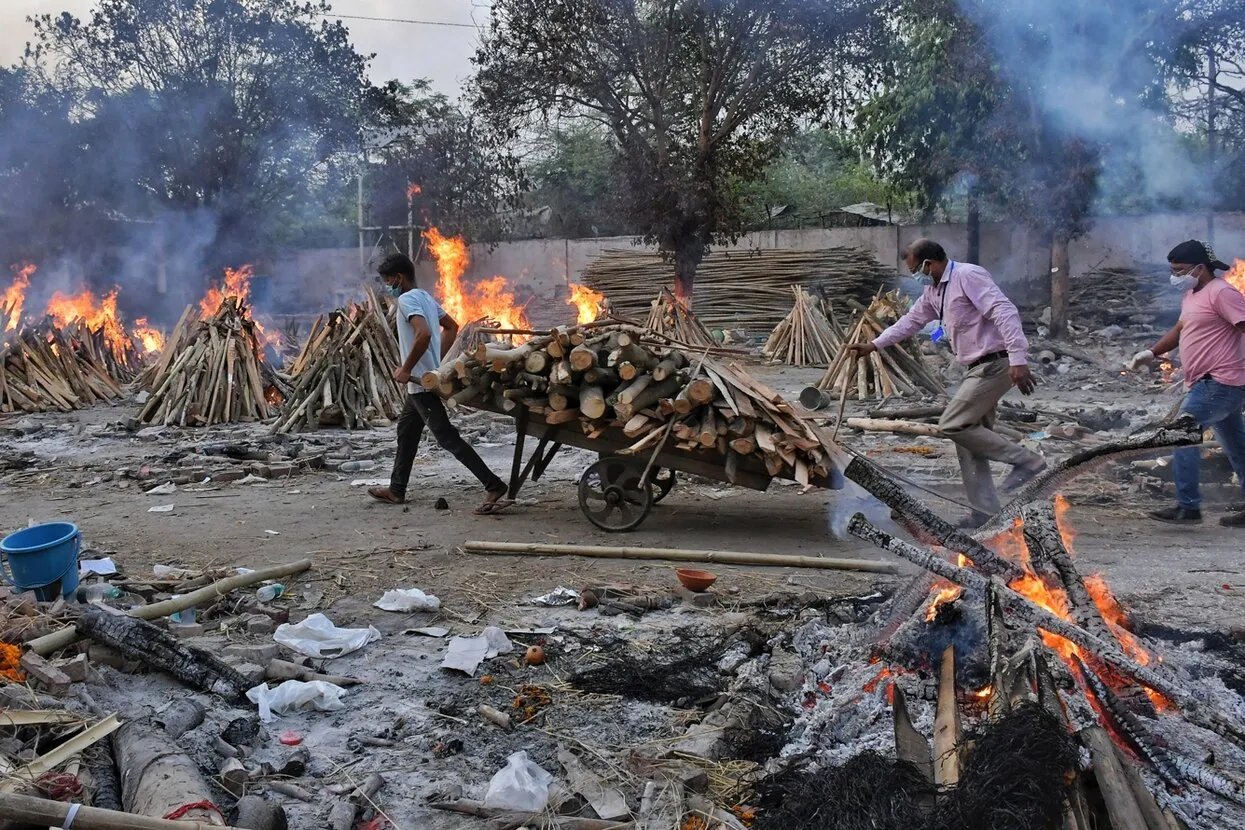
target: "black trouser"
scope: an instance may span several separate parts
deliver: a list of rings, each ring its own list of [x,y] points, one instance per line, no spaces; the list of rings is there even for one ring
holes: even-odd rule
[[[492,472],[480,456],[461,436],[451,421],[438,394],[429,392],[408,393],[404,407],[397,424],[397,452],[391,476],[390,491],[396,495],[405,498],[411,472],[425,425],[427,425],[440,446],[449,452],[477,478],[489,493],[507,489],[505,483]]]

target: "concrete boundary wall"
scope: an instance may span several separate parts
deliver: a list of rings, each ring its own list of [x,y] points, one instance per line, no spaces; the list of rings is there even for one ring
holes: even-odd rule
[[[468,281],[503,275],[514,285],[516,294],[543,318],[555,314],[586,267],[605,250],[634,248],[631,236],[584,239],[545,239],[504,242],[492,248],[472,245],[472,262],[466,276]],[[1207,239],[1208,224],[1206,215],[1159,215],[1098,219],[1089,233],[1071,244],[1070,254],[1073,277],[1093,269],[1162,264],[1169,249],[1187,238]],[[967,246],[965,224],[936,224],[925,226],[879,227],[761,231],[745,235],[734,248],[743,249],[854,247],[870,251],[880,262],[901,268],[901,251],[913,240],[926,235],[943,243],[952,258],[964,258]],[[336,306],[355,293],[359,283],[357,249],[304,250],[274,267],[274,289],[286,296],[301,296],[310,309]],[[1049,271],[1049,251],[1034,232],[1013,223],[984,223],[981,229],[981,264],[991,270],[1001,282],[1020,292],[1040,292]],[[1245,258],[1245,213],[1226,213],[1215,216],[1214,248],[1221,259]],[[436,279],[432,266],[421,262],[419,282],[430,288]]]

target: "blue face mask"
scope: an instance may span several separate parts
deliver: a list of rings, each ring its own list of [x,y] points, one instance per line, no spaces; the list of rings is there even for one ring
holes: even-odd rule
[[[386,284],[386,289],[389,295],[394,298],[400,297],[404,292],[400,284],[398,285],[392,285]]]
[[[924,260],[915,268],[911,271],[911,275],[918,285],[925,287],[933,284],[933,279],[931,275],[927,274],[924,269],[929,260]]]

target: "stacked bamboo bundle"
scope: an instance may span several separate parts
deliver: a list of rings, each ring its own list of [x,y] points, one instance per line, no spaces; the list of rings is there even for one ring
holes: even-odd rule
[[[102,325],[93,330],[83,320],[78,320],[59,329],[63,335],[73,346],[75,353],[93,365],[102,367],[114,381],[123,384],[133,380],[141,366],[142,361],[134,341],[128,334],[120,333],[111,337]],[[46,329],[53,330],[52,324],[48,323]]]
[[[197,307],[188,307],[170,336],[160,360],[148,368],[141,381],[151,392],[139,417],[142,422],[188,426],[263,420],[277,415],[279,401],[285,394],[283,384],[263,358],[263,351],[247,308],[238,297],[226,296],[213,316],[204,320],[197,319]]]
[[[677,299],[669,290],[662,288],[657,297],[652,301],[645,326],[648,330],[677,341],[682,344],[695,347],[702,346],[715,347],[717,343],[713,336],[686,304]]]
[[[761,351],[770,360],[794,366],[818,365],[823,366],[830,364],[842,346],[842,340],[823,308],[821,300],[800,286],[792,286],[794,304],[791,312],[774,330]]]
[[[698,267],[695,278],[693,306],[704,325],[712,329],[745,329],[759,332],[772,330],[790,311],[790,286],[796,283],[810,287],[821,284],[830,297],[853,297],[865,302],[880,288],[895,278],[895,268],[883,266],[868,252],[852,248],[832,248],[817,250],[769,249],[711,252]],[[657,254],[629,249],[608,249],[584,270],[582,278],[591,288],[609,297],[613,313],[632,319],[642,319],[649,309],[654,286],[673,283],[673,266]]]
[[[68,411],[119,398],[123,390],[100,355],[85,342],[54,326],[46,325],[30,327],[0,343],[0,413],[16,412]]]
[[[838,390],[840,397],[853,396],[860,400],[891,397],[897,395],[944,394],[945,386],[928,369],[918,348],[911,342],[871,354],[859,360],[845,346],[855,343],[871,342],[904,313],[907,303],[896,290],[885,294],[879,293],[868,307],[853,301],[848,302],[859,314],[848,335],[840,335],[841,345],[837,358],[817,385],[819,389]]]
[[[449,407],[470,406],[510,413],[523,406],[549,424],[577,425],[586,436],[597,437],[609,428],[621,428],[625,436],[636,441],[624,453],[638,453],[673,440],[676,449],[701,452],[724,465],[727,481],[734,481],[744,459],[754,459],[756,470],[762,465],[770,476],[788,476],[803,484],[826,478],[830,464],[828,451],[805,421],[774,391],[760,384],[735,364],[723,365],[672,346],[667,339],[627,323],[602,322],[558,329],[510,349],[484,344],[422,376],[423,388],[440,393]]]
[[[272,431],[281,433],[327,426],[343,426],[347,429],[369,428],[372,420],[381,417],[392,420],[397,418],[404,404],[405,392],[392,378],[392,372],[400,365],[399,348],[390,319],[374,295],[368,300],[317,318],[306,342],[290,368],[291,393],[286,397],[284,410]]]

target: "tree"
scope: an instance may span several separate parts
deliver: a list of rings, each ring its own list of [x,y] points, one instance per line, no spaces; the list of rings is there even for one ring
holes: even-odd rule
[[[593,121],[611,133],[621,156],[619,194],[624,213],[647,243],[654,243],[674,263],[676,294],[690,303],[696,268],[712,243],[737,239],[745,224],[737,185],[760,178],[785,138],[808,121],[825,120],[835,96],[844,90],[872,23],[869,0],[496,0],[476,61],[477,110],[514,138],[536,123],[561,117]]]
[[[517,205],[523,178],[518,161],[499,144],[493,131],[481,129],[477,116],[462,111],[443,95],[430,93],[428,81],[420,80],[408,85],[393,80],[368,94],[369,125],[381,131],[390,130],[396,137],[376,153],[380,168],[370,172],[373,183],[369,189],[373,214],[389,225],[407,225],[408,209],[416,220],[429,221],[449,233],[465,233],[476,239],[495,241],[505,230],[505,209]]]
[[[553,211],[554,231],[561,236],[572,237],[614,236],[634,233],[634,227],[622,214],[615,183],[621,163],[620,155],[608,132],[592,122],[573,122],[565,126],[554,126],[542,131],[534,142],[535,158],[527,167],[527,175],[532,187],[527,200],[534,206],[548,205]]]
[[[321,210],[320,197],[341,170],[335,163],[343,153],[357,154],[366,59],[354,51],[341,24],[321,20],[328,4],[275,0],[102,0],[86,22],[66,14],[36,18],[34,44],[28,48],[24,65],[46,88],[71,100],[79,137],[78,184],[82,201],[137,219],[154,219],[170,214],[201,217],[212,226],[217,259],[237,261],[280,235],[282,228]]]

